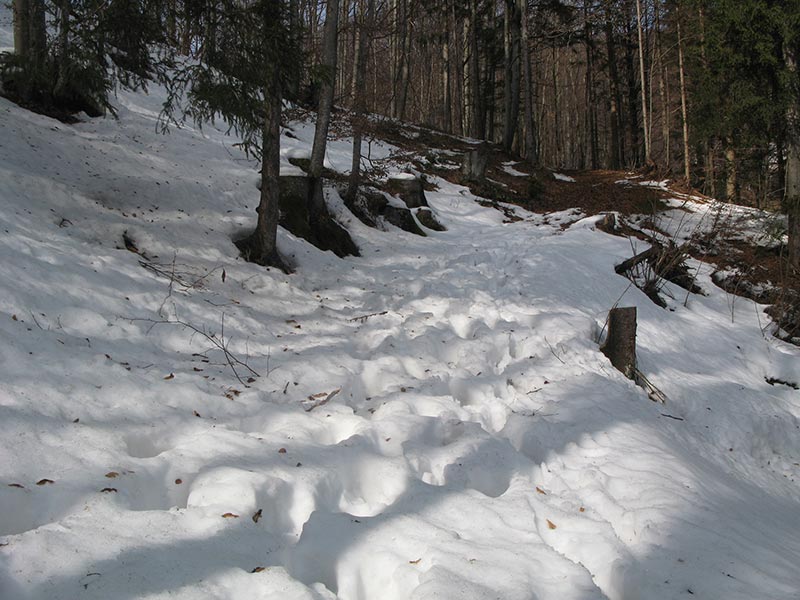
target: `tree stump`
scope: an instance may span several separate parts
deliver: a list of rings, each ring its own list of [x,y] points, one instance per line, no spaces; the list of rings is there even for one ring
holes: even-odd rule
[[[359,250],[346,229],[337,223],[329,213],[324,202],[321,180],[315,180],[305,175],[281,175],[279,179],[280,197],[280,225],[295,235],[304,239],[322,250],[330,250],[340,257],[359,255]],[[315,207],[312,215],[310,201],[313,192],[316,196],[317,202],[322,204]]]
[[[388,187],[391,192],[399,197],[406,205],[410,209],[428,206],[427,200],[425,196],[423,178],[408,174],[403,174],[395,176],[389,176]]]
[[[464,180],[470,182],[480,182],[484,181],[489,159],[489,150],[487,144],[480,144],[472,150],[468,151],[464,154],[461,170],[462,175]]]
[[[614,367],[624,374],[628,378],[634,380],[637,368],[636,361],[636,343],[637,311],[636,307],[625,307],[623,308],[615,308],[610,311],[608,317],[608,332],[606,340],[601,350],[609,359]]]

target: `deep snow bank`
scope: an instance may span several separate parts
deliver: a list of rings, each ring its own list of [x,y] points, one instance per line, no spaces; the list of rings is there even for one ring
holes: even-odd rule
[[[299,266],[290,277],[237,260],[231,239],[253,224],[255,169],[220,131],[187,128],[162,137],[154,131],[160,97],[122,94],[119,118],[66,126],[0,102],[0,598],[333,598],[353,599],[458,598],[796,598],[800,586],[799,391],[765,383],[765,377],[798,379],[799,351],[761,334],[761,307],[734,299],[713,286],[702,269],[698,280],[711,294],[684,302],[685,292],[674,288],[670,311],[660,310],[612,269],[632,252],[627,241],[595,231],[589,218],[567,229],[520,210],[523,221],[504,225],[502,213],[479,206],[466,189],[441,181],[428,199],[449,230],[426,238],[365,228],[332,192],[328,200],[364,251],[362,258],[340,260],[282,232],[280,246]],[[656,405],[611,367],[594,341],[614,303],[639,306],[639,366],[670,398],[666,406]],[[237,379],[208,338],[178,325],[152,322],[178,319],[212,335],[261,375],[246,388]],[[162,273],[142,267],[143,258],[123,248],[123,231]],[[302,151],[309,129],[299,125],[284,154]],[[347,140],[333,145],[329,164],[346,164]]]

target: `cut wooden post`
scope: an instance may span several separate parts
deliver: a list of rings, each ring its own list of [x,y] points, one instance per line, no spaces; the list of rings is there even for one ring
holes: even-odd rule
[[[488,166],[489,158],[489,147],[485,144],[480,144],[472,150],[465,152],[461,169],[462,175],[465,181],[478,182],[482,182],[485,178],[485,174]]]
[[[634,380],[636,372],[636,343],[637,311],[636,307],[625,307],[623,308],[615,308],[610,311],[608,317],[608,332],[606,341],[601,350],[609,359],[614,367],[630,379]]]
[[[414,176],[409,174],[402,174],[394,176],[390,176],[388,183],[389,190],[398,196],[406,205],[409,208],[427,207],[428,205],[424,190],[424,183],[421,177]]]

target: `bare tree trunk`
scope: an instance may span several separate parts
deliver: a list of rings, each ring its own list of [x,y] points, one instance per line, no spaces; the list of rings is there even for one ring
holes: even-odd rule
[[[715,157],[715,152],[716,142],[712,139],[707,140],[707,148],[705,170],[705,192],[711,197],[716,198],[716,180]]]
[[[69,78],[68,68],[69,64],[68,55],[69,51],[70,17],[71,0],[61,0],[59,8],[60,13],[59,18],[58,67],[58,75],[54,93],[57,97],[65,94]],[[172,21],[174,30],[174,11]]]
[[[517,128],[520,99],[520,31],[521,19],[516,0],[506,0],[504,25],[505,73],[505,108],[503,138],[503,146],[506,151],[511,151]]]
[[[359,36],[359,43],[356,49],[355,81],[354,90],[354,110],[355,114],[353,126],[354,131],[352,160],[347,192],[347,197],[351,199],[355,198],[360,180],[361,150],[365,116],[365,98],[364,83],[366,79],[367,53],[368,39],[371,35],[374,17],[374,0],[367,0],[368,4],[364,15],[363,0],[361,0],[361,16],[360,21],[357,25],[360,31]]]
[[[479,18],[477,0],[471,0],[470,5],[469,48],[469,74],[472,108],[470,135],[477,139],[485,139],[485,116],[480,77],[480,59],[478,37]]]
[[[405,119],[410,76],[411,44],[411,23],[408,17],[408,11],[407,0],[402,0],[402,14],[403,22],[401,44],[400,67],[399,79],[395,93],[399,90],[399,94],[397,106],[397,113],[395,116],[401,120]]]
[[[616,59],[616,47],[614,38],[613,23],[611,12],[613,4],[609,1],[606,5],[606,12],[605,31],[609,72],[610,96],[610,113],[609,117],[610,127],[610,156],[609,165],[611,169],[619,169],[623,161],[620,137],[620,108],[621,104],[619,76]]]
[[[534,89],[530,57],[528,29],[527,0],[518,0],[521,23],[521,53],[525,99],[525,156],[530,165],[539,165],[539,154],[536,142],[536,124],[534,116]]]
[[[323,45],[321,61],[325,71],[325,76],[321,89],[314,140],[309,168],[309,174],[312,179],[308,211],[310,223],[315,223],[325,212],[324,200],[321,185],[316,184],[322,175],[326,150],[328,130],[330,125],[333,102],[337,59],[337,51],[339,0],[327,0],[326,13],[323,35]]]
[[[443,65],[442,74],[443,102],[443,129],[448,132],[453,132],[452,121],[452,115],[451,78],[450,71],[451,67],[450,60],[450,43],[449,45],[450,32],[448,27],[444,37],[442,52]],[[445,20],[449,23],[449,19]]]
[[[784,200],[785,209],[788,216],[788,256],[790,266],[796,271],[800,270],[800,131],[798,131],[798,120],[800,116],[800,101],[795,90],[787,114],[788,130],[786,172],[786,188]],[[787,43],[784,47],[784,59],[790,75],[790,88],[796,90],[800,82],[798,82],[797,57],[794,49]]]
[[[323,45],[321,63],[325,71],[325,75],[321,90],[312,152],[309,169],[309,173],[312,178],[319,178],[322,174],[327,141],[327,137],[330,124],[334,92],[334,87],[337,59],[337,51],[339,0],[328,0],[327,4],[323,38]]]
[[[262,137],[261,180],[260,202],[257,208],[258,217],[255,231],[238,245],[248,260],[266,266],[274,266],[286,271],[287,269],[277,250],[277,230],[279,218],[280,135],[280,126],[282,102],[281,80],[278,68],[264,88],[264,121]]]
[[[641,0],[636,0],[637,27],[639,46],[639,64],[640,76],[643,124],[645,151],[645,161],[648,165],[652,162],[650,133],[647,100],[647,86],[645,74],[644,52],[643,33],[641,11]]]
[[[686,88],[683,47],[683,41],[680,16],[678,14],[677,23],[679,70],[681,93],[682,128],[683,142],[684,166],[684,174],[687,184],[691,184],[690,153],[688,119],[687,96]]]
[[[592,169],[598,169],[598,154],[596,130],[596,121],[594,87],[593,44],[591,28],[589,17],[589,8],[588,1],[584,0],[583,8],[584,16],[584,38],[586,67],[585,80],[585,91],[586,113],[585,125],[586,131],[586,141],[589,148],[590,164]]]
[[[666,51],[663,46],[662,42],[661,23],[659,4],[657,1],[654,5],[655,15],[655,36],[654,53],[657,58],[658,68],[658,78],[659,94],[662,110],[662,135],[663,153],[664,159],[663,166],[667,171],[671,171],[672,166],[671,153],[671,143],[670,134],[671,128],[669,83],[667,77],[667,68],[665,62],[665,57]],[[651,104],[651,121],[653,112]]]
[[[732,140],[728,139],[726,142],[725,154],[726,168],[726,197],[727,201],[732,202],[736,201],[737,191],[737,176],[736,153]]]
[[[627,161],[628,166],[638,166],[643,154],[639,137],[640,130],[638,118],[637,101],[638,92],[636,81],[636,71],[634,54],[635,48],[633,37],[633,31],[630,21],[630,14],[632,10],[629,0],[626,0],[626,16],[625,63],[627,78],[627,123],[631,146]]]
[[[14,32],[14,39],[15,53],[21,56],[25,56],[29,51],[30,44],[29,39],[30,24],[29,5],[29,0],[13,0]]]

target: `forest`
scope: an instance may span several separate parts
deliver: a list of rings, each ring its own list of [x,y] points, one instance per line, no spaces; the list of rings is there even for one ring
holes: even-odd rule
[[[796,117],[798,110],[797,48],[800,43],[800,10],[795,3],[769,0],[607,0],[596,2],[501,0],[265,0],[261,1],[151,0],[137,2],[14,0],[16,55],[5,60],[6,86],[13,97],[61,110],[87,109],[92,115],[111,107],[107,99],[117,85],[144,86],[151,78],[168,77],[174,92],[165,106],[166,119],[227,120],[258,153],[266,146],[258,139],[271,102],[291,101],[326,114],[335,106],[359,115],[380,115],[496,144],[538,167],[569,169],[648,169],[659,176],[677,179],[707,195],[758,208],[781,209],[789,215],[789,260],[796,267],[800,259]]]

